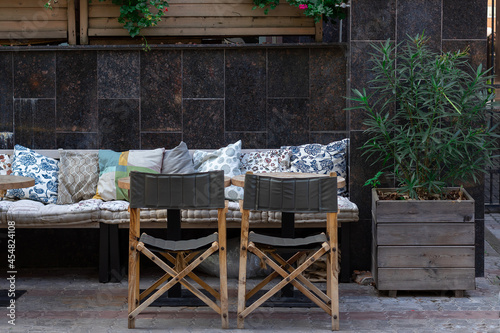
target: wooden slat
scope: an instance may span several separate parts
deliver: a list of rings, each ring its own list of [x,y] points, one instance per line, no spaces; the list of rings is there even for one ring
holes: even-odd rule
[[[454,201],[452,200],[411,200],[407,201],[395,200],[377,200],[376,189],[373,189],[372,194],[373,201],[372,204],[373,211],[376,211],[376,223],[395,222],[466,222],[474,221],[474,201],[466,191],[465,193],[471,200]]]
[[[0,1],[0,8],[24,8],[29,7],[46,9],[42,6],[45,2],[46,1],[38,0],[4,0]],[[53,9],[60,8],[66,8],[69,1],[65,0],[58,0],[57,4],[52,4]]]
[[[16,40],[23,39],[40,39],[38,38],[48,39],[52,38],[57,39],[67,39],[67,31],[65,30],[63,31],[50,31],[44,32],[46,31],[32,32],[27,33],[19,32],[0,32],[0,39]]]
[[[377,245],[420,245],[424,246],[429,245],[474,245],[474,223],[414,223],[390,224],[378,224],[377,231]]]
[[[41,24],[37,24],[37,22],[27,21],[0,21],[0,32],[16,31],[17,32],[25,32],[28,34],[32,32],[53,31],[66,31],[67,27],[67,21],[48,21]]]
[[[167,28],[251,28],[274,27],[306,27],[310,28],[314,26],[313,21],[305,17],[258,17],[254,18],[250,17],[195,17],[171,17],[163,18],[154,29]],[[90,29],[123,29],[123,24],[119,23],[115,18],[92,18],[88,20]]]
[[[0,21],[9,20],[19,21],[22,20],[34,21],[59,20],[67,21],[67,8],[54,8],[53,10],[49,10],[42,7],[36,8],[3,8],[0,12]]]
[[[379,246],[377,258],[378,267],[385,268],[406,268],[415,267],[420,268],[424,267],[461,268],[475,268],[475,253],[474,246],[433,246],[435,247],[419,246],[406,247],[402,246]]]
[[[185,16],[190,17],[202,17],[211,16],[215,17],[228,16],[242,17],[246,16],[253,17],[293,16],[300,17],[304,15],[302,10],[296,7],[286,5],[270,11],[267,16],[263,10],[252,10],[252,6],[247,4],[187,4],[183,3],[170,5],[168,11],[168,16],[173,17]],[[90,3],[89,10],[89,17],[93,18],[98,17],[119,17],[119,6],[94,5]]]
[[[160,29],[143,30],[142,33],[146,36],[229,36],[251,36],[258,35],[262,36],[269,35],[314,35],[314,28],[237,28],[233,29],[217,28],[212,29],[194,28],[158,28]],[[123,29],[89,29],[88,34],[90,36],[127,36],[128,32]]]
[[[381,268],[378,270],[377,289],[382,290],[471,290],[475,289],[475,269],[473,268],[393,268]]]

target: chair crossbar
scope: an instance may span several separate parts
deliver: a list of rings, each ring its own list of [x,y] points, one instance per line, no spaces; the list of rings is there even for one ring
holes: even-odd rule
[[[189,272],[188,276],[205,290],[218,300],[220,301],[220,293],[218,292],[208,284],[199,277],[193,272]],[[162,257],[163,256],[173,264],[175,264],[176,260],[171,254],[167,253],[161,253]],[[188,263],[189,262],[195,257],[198,252],[197,251],[194,255],[194,257],[191,252],[185,259]]]
[[[246,292],[245,300],[247,300],[250,298],[279,275],[276,271],[273,271],[257,285],[251,290],[247,293]],[[281,263],[283,267],[287,265],[291,265],[297,261],[301,256],[303,252],[297,252],[284,263]]]
[[[250,242],[248,246],[248,250],[256,255],[267,264],[269,264],[277,273],[284,272],[284,279],[277,284],[252,304],[240,313],[240,317],[245,317],[257,308],[285,286],[289,283],[291,283],[304,293],[306,289],[294,279],[312,264],[312,263],[318,259],[329,250],[329,245],[325,242],[320,250],[319,250],[290,274],[288,274],[282,269],[272,260],[256,247],[254,243]],[[311,300],[324,309],[324,304],[316,297],[310,293],[312,296]],[[328,313],[329,310],[324,310]],[[305,294],[307,297],[307,292]]]
[[[183,285],[192,293],[219,314],[221,314],[221,310],[219,306],[202,293],[190,283],[184,279],[187,274],[199,265],[202,261],[213,253],[218,250],[218,243],[214,242],[212,246],[180,272],[177,272],[166,264],[149,250],[145,247],[143,243],[138,243],[137,250],[145,255],[165,271],[172,276],[172,279],[159,289],[145,301],[139,305],[136,309],[129,313],[129,318],[132,319],[134,318],[174,285],[177,283],[181,283]]]
[[[322,291],[310,281],[302,275],[297,275],[297,279],[301,282],[318,296],[326,303],[332,302],[331,301],[331,299]],[[285,261],[281,256],[276,253],[270,253],[271,257],[273,257],[278,263],[282,264],[281,268],[283,268]],[[290,274],[295,268],[291,267],[293,266],[288,265],[284,267],[289,271]],[[298,252],[301,253],[303,252]]]

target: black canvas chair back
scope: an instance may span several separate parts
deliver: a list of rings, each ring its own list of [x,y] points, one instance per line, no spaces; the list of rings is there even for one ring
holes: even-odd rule
[[[220,315],[223,329],[228,327],[228,313],[226,243],[226,206],[224,196],[224,175],[223,170],[203,173],[187,174],[154,174],[139,172],[130,172],[130,225],[129,248],[129,328],[135,328],[136,317],[162,295],[179,284],[183,286]],[[167,209],[169,213],[166,218],[171,219],[170,211],[178,211],[179,226],[174,227],[180,229],[180,209],[218,209],[218,231],[213,234],[195,239],[170,239],[166,240],[150,236],[143,232],[139,239],[140,229],[140,208],[159,209]],[[214,289],[192,271],[208,257],[215,253],[219,253],[219,264],[220,286],[219,290]],[[164,275],[151,286],[141,293],[139,289],[140,276],[139,261],[140,252],[150,259],[164,271]],[[197,283],[201,287],[196,287],[191,280]],[[169,220],[167,230],[172,227]],[[201,289],[207,291],[208,295],[203,293]],[[190,280],[184,278],[189,276]]]
[[[337,177],[299,178],[278,178],[245,174],[245,181],[243,209],[249,210],[270,211],[276,211],[296,213],[321,212],[337,212]]]
[[[238,297],[238,328],[244,328],[244,321],[246,317],[276,294],[280,290],[289,284],[297,289],[332,317],[332,330],[339,330],[338,283],[337,226],[337,179],[335,175],[304,178],[278,178],[248,173],[245,177],[244,194],[244,199],[242,207],[242,219]],[[290,238],[259,234],[249,230],[249,210],[268,211],[280,211],[284,215],[292,218],[293,227],[293,213],[326,213],[325,233],[301,238]],[[248,251],[260,258],[262,262],[271,267],[275,271],[250,291],[246,289],[246,263],[248,256]],[[322,291],[301,274],[315,262],[326,255],[327,269],[327,291]],[[285,259],[280,255],[279,248],[294,249],[295,254]],[[265,291],[264,287],[275,278],[281,279],[273,288]],[[294,269],[293,265],[305,254],[308,258]]]
[[[223,171],[187,174],[153,174],[134,171],[130,173],[130,207],[135,208],[178,209],[213,209],[224,208],[225,203],[224,192],[224,175]]]

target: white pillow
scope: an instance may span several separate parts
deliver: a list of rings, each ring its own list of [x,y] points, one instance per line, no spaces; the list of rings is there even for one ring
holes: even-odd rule
[[[28,188],[12,189],[7,191],[7,196],[23,199],[29,199],[39,201],[45,203],[56,203],[58,198],[58,182],[59,162],[56,160],[37,153],[30,149],[17,144],[14,149],[14,159],[12,165],[12,175],[31,177],[35,179],[35,185]]]
[[[233,177],[242,174],[240,167],[241,143],[241,139],[235,143],[211,152],[205,151],[194,151],[193,156],[194,167],[197,172],[204,172],[218,170],[223,170],[225,176]],[[243,188],[232,185],[225,189],[225,195],[226,199],[235,200],[241,200],[243,197]]]

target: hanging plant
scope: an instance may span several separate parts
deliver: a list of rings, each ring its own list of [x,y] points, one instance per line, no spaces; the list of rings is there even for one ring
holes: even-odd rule
[[[337,19],[344,19],[346,16],[346,11],[345,9],[348,5],[350,0],[285,0],[292,6],[298,7],[304,11],[304,14],[309,17],[313,17],[316,23],[320,21],[324,17],[328,20],[333,21]],[[264,9],[264,13],[267,15],[270,9],[274,9],[279,5],[279,0],[253,0],[255,7],[254,5],[253,9],[261,8]]]
[[[129,32],[130,36],[134,37],[140,34],[141,29],[154,26],[160,21],[162,16],[168,11],[168,2],[164,0],[112,0],[112,3],[120,6],[120,15],[118,18],[118,22],[123,24],[125,29]],[[57,3],[57,0],[48,0],[44,6],[45,8],[52,9],[52,3]],[[98,0],[101,2],[106,0]]]

